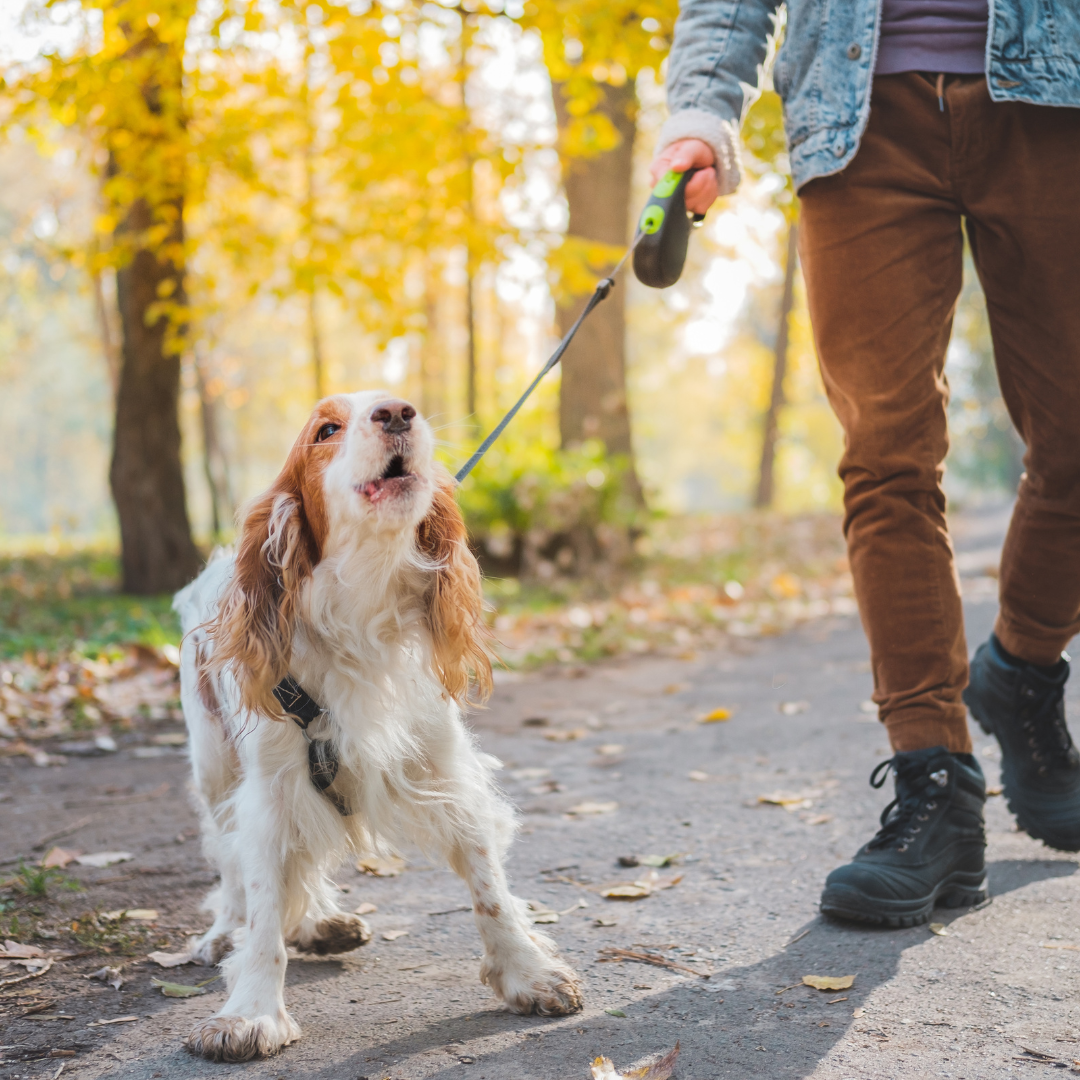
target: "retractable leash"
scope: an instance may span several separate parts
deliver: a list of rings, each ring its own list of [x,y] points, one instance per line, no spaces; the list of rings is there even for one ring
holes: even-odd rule
[[[552,355],[520,398],[455,476],[458,483],[464,480],[503,431],[547,373],[558,363],[580,327],[592,310],[610,294],[617,275],[632,254],[634,273],[642,283],[653,288],[666,288],[678,280],[685,262],[691,221],[685,205],[685,186],[695,169],[684,173],[668,172],[654,188],[642,213],[634,240],[610,274],[599,282],[584,309]],[[288,674],[273,691],[284,712],[299,726],[308,744],[308,767],[313,786],[326,797],[343,817],[354,812],[342,797],[330,789],[339,769],[338,751],[332,739],[312,738],[307,729],[325,710]],[[703,221],[703,215],[693,215],[694,225]]]
[[[646,286],[663,289],[678,281],[685,261],[691,224],[699,225],[705,215],[689,215],[685,203],[685,185],[697,169],[692,169],[682,173],[669,171],[653,189],[641,215],[634,240],[610,274],[599,282],[585,307],[551,356],[519,399],[457,473],[455,479],[460,485],[504,430],[545,376],[560,360],[585,319],[611,292],[617,275],[632,254],[634,274]]]

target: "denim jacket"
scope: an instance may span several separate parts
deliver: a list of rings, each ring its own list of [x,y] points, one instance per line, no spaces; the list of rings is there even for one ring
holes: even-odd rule
[[[782,100],[793,178],[797,188],[816,177],[839,172],[853,159],[869,116],[872,79],[878,46],[881,0],[788,0],[786,35],[772,71],[774,85]],[[667,77],[669,116],[660,133],[658,150],[679,139],[693,137],[708,143],[716,154],[722,195],[734,191],[740,178],[738,130],[746,110],[756,97],[778,0],[682,0]],[[986,68],[990,96],[997,101],[1019,101],[1052,106],[1080,106],[1080,0],[990,0]]]

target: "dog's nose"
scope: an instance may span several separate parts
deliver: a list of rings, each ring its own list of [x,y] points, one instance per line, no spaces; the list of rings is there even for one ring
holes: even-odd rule
[[[373,411],[370,417],[371,422],[382,425],[384,432],[391,434],[397,434],[410,430],[412,420],[416,415],[416,409],[405,401],[391,401],[379,404]]]

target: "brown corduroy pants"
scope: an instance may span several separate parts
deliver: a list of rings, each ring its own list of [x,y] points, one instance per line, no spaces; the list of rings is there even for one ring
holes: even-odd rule
[[[941,484],[947,448],[945,355],[962,278],[963,221],[987,301],[999,381],[1009,413],[1026,445],[1025,470],[1003,553],[996,633],[1007,651],[1033,664],[1051,665],[1080,627],[1080,110],[991,101],[983,77],[946,76],[943,112],[932,80],[912,72],[875,79],[869,123],[855,160],[837,175],[815,179],[802,188],[800,251],[825,390],[846,434],[839,472],[845,488],[845,532],[859,607],[871,648],[876,700],[895,751],[942,745],[958,753],[971,750],[962,695],[969,673],[960,597]]]

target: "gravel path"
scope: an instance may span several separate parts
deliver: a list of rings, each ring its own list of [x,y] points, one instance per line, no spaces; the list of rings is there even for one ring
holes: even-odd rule
[[[586,980],[586,1011],[566,1019],[523,1018],[504,1013],[477,980],[480,947],[456,877],[415,857],[400,877],[377,879],[345,867],[339,878],[352,901],[376,903],[374,943],[344,958],[291,960],[286,998],[305,1038],[275,1059],[238,1066],[211,1065],[186,1055],[180,1040],[192,1022],[219,1006],[222,990],[189,1000],[167,1000],[149,985],[151,975],[193,984],[212,973],[192,966],[164,972],[147,962],[126,962],[122,991],[80,977],[101,965],[100,956],[73,956],[26,985],[54,1004],[23,1019],[17,1006],[0,1013],[3,1078],[67,1075],[89,1078],[317,1077],[338,1080],[584,1080],[597,1053],[626,1068],[681,1042],[678,1079],[919,1077],[996,1078],[1040,1075],[1080,1057],[1076,996],[1080,983],[1080,927],[1074,903],[1077,861],[1018,834],[1000,797],[987,804],[991,902],[977,910],[939,912],[943,933],[854,929],[821,921],[815,909],[823,877],[868,838],[889,795],[868,787],[867,774],[888,752],[884,731],[861,706],[871,691],[866,645],[856,620],[828,620],[776,640],[734,642],[722,653],[688,659],[646,659],[502,680],[490,709],[473,721],[485,747],[506,762],[505,784],[522,810],[523,830],[511,861],[515,892],[563,915],[547,928]],[[85,851],[127,849],[136,860],[106,869],[77,871],[88,891],[59,898],[69,918],[93,908],[152,907],[161,913],[142,950],[206,924],[197,903],[213,879],[200,859],[181,756],[136,759],[123,753],[48,770],[4,763],[2,858],[90,816],[65,843]],[[1000,543],[1001,516],[985,515],[965,522],[960,536],[970,643],[983,640],[994,615],[991,583],[980,576]],[[678,864],[657,870],[660,881],[682,880],[635,902],[605,900],[603,886],[642,879],[649,870],[618,866],[618,856],[678,853]],[[690,971],[603,959],[599,952],[613,947],[660,954]],[[827,994],[800,984],[805,975],[856,976],[852,989]],[[991,785],[997,784],[996,745],[977,731],[975,745]],[[695,718],[720,706],[732,711],[730,720],[702,725]],[[133,1023],[88,1027],[92,1021],[134,1015]],[[570,813],[590,802],[609,812]],[[795,802],[787,806],[759,802],[762,795]]]

